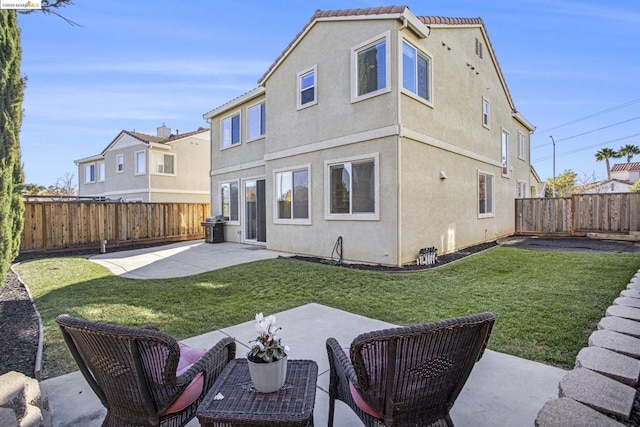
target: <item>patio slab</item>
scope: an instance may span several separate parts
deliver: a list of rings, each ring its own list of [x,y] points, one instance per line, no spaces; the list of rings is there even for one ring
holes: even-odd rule
[[[126,251],[114,252],[92,256],[89,260],[108,268],[113,274],[134,279],[150,279],[188,276],[202,273],[239,264],[291,255],[268,250],[261,246],[227,242],[213,244],[205,243],[203,239],[169,244],[164,246]]]
[[[451,412],[452,418],[457,427],[471,426],[480,427],[502,425],[533,426],[538,413],[547,401],[557,398],[559,381],[563,378],[567,371],[535,362],[488,350],[477,364]],[[347,347],[359,333],[395,326],[391,324],[318,304],[308,304],[276,314],[277,324],[283,328],[280,335],[284,342],[291,347],[290,359],[314,359],[319,365],[318,387],[314,415],[315,426],[326,425],[328,412],[328,363],[325,346],[326,338],[332,336]],[[80,373],[77,371],[66,375],[41,381],[41,387],[48,396],[54,427],[84,426],[89,427],[99,426],[106,412]],[[233,336],[238,340],[237,357],[244,357],[252,339],[256,336],[253,319],[244,323],[187,339],[188,344],[210,348],[222,337]],[[341,402],[337,402],[334,426],[339,427],[363,425],[352,411]],[[196,419],[187,425],[194,427],[199,425]]]

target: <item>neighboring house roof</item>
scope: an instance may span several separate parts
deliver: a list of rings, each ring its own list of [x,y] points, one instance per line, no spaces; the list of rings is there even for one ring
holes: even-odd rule
[[[590,183],[575,187],[575,193],[582,193],[599,187],[603,187],[608,186],[612,183],[616,184],[615,183],[623,185],[627,187],[631,185],[628,181],[613,179],[599,181]]]
[[[176,141],[201,133],[210,131],[208,128],[199,127],[197,130],[181,134],[172,134],[166,138],[151,135],[133,131],[122,130],[103,150],[100,154],[95,155],[73,161],[77,164],[100,160],[104,159],[106,152],[110,150],[113,146],[123,135],[127,135],[140,141],[148,145],[153,143],[164,144]]]
[[[133,131],[122,130],[101,153],[103,155],[124,135],[128,135],[148,145],[153,143],[164,144],[182,139],[197,134],[209,131],[208,128],[199,127],[196,131],[189,132],[177,135],[173,134],[166,138],[151,135]]]
[[[633,171],[640,171],[640,162],[631,162],[633,163],[628,163],[614,164],[611,169],[611,172]]]

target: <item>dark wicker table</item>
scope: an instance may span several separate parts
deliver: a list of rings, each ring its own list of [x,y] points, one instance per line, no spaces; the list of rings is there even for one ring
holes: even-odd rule
[[[253,388],[246,359],[234,359],[227,365],[198,409],[197,416],[202,427],[235,426],[313,426],[313,412],[315,400],[318,367],[315,361],[307,360],[287,360],[287,378],[284,386],[276,392],[270,393],[259,393]],[[220,400],[213,400],[219,392],[225,397]]]

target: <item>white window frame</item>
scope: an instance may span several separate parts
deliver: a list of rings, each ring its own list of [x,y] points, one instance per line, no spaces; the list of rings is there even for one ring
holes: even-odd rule
[[[379,220],[380,210],[380,182],[379,153],[372,153],[358,156],[348,157],[324,161],[324,186],[325,198],[324,202],[325,206],[324,219],[329,220]],[[374,194],[375,198],[374,205],[374,213],[360,213],[338,214],[331,213],[331,174],[330,170],[331,166],[347,163],[361,162],[365,160],[373,160],[374,164],[374,183],[375,189]]]
[[[527,198],[528,183],[525,181],[521,180],[517,180],[516,187],[516,198]]]
[[[495,174],[478,170],[477,177],[477,199],[476,205],[478,218],[486,218],[495,217],[495,205],[496,207],[495,198]],[[490,198],[491,206],[488,212],[485,206],[485,212],[481,214],[480,207],[480,184],[481,176],[491,177],[491,188],[490,186],[491,193]],[[485,185],[485,192],[486,190],[486,183]]]
[[[240,202],[241,204],[241,195],[240,180],[238,179],[219,181],[218,186],[219,203],[220,215],[222,216],[224,211],[223,206],[223,200],[221,196],[222,192],[223,185],[229,185],[229,189],[231,188],[231,184],[235,184],[237,187],[237,213],[238,219],[232,220],[229,214],[229,220],[222,220],[226,223],[232,225],[240,225],[241,217]],[[231,197],[229,203],[229,212],[231,215]]]
[[[96,174],[97,182],[104,182],[105,180],[106,173],[105,166],[105,162],[103,161],[99,161],[101,162],[97,162],[96,170]]]
[[[503,177],[510,177],[510,163],[509,159],[510,151],[510,133],[506,129],[502,128],[501,133],[501,169]]]
[[[391,35],[389,30],[351,48],[351,102],[353,103],[365,100],[391,91],[391,57],[390,53],[391,41]],[[369,48],[376,46],[381,42],[385,42],[385,86],[369,93],[358,95],[358,53]]]
[[[402,79],[401,88],[402,92],[407,95],[429,106],[433,107],[433,75],[432,71],[433,67],[433,60],[432,55],[423,49],[418,47],[410,41],[402,37],[399,50],[399,63],[401,67],[399,74],[401,81]],[[405,43],[415,51],[415,55],[424,57],[427,61],[428,70],[427,71],[427,98],[422,97],[410,89],[405,88],[404,83],[404,45]],[[414,70],[416,75],[415,80],[417,86],[417,69]]]
[[[240,109],[230,114],[220,120],[220,133],[221,149],[226,149],[238,146],[242,144],[242,115]],[[233,143],[233,128],[232,124],[234,116],[238,116],[238,123],[239,121],[238,130],[238,142]],[[231,130],[230,139],[228,144],[225,143],[224,121],[230,120],[231,126]]]
[[[116,157],[116,173],[124,173],[125,169],[124,156],[124,154],[117,154]],[[122,166],[121,168],[119,167]]]
[[[150,172],[152,175],[175,176],[177,175],[177,158],[176,153],[171,153],[162,151],[152,150],[148,153],[150,153]],[[174,173],[168,173],[164,172],[164,156],[169,156],[173,158],[173,167]],[[153,157],[160,155],[163,157],[163,171],[159,172],[152,167],[156,164]]]
[[[526,160],[525,150],[526,142],[526,138],[524,133],[520,131],[518,131],[518,158],[521,160]]]
[[[266,123],[266,121],[266,101],[262,101],[247,107],[247,126],[246,128],[247,142],[249,142],[264,138],[266,134],[266,124],[261,121],[263,121],[262,116],[263,118],[262,110],[264,107],[264,119]],[[251,126],[252,122],[251,117],[251,111],[256,108],[258,108],[258,121],[259,133],[256,137],[251,135]]]
[[[311,164],[305,164],[292,167],[278,169],[274,169],[273,174],[274,205],[273,212],[274,224],[292,224],[311,225],[311,203],[312,197],[311,193],[312,189],[311,176]],[[292,208],[292,218],[279,218],[278,206],[278,201],[277,174],[292,173],[300,171],[307,171],[308,180],[307,185],[308,218],[293,218],[293,205]]]
[[[308,68],[297,73],[297,89],[296,93],[297,101],[296,99],[297,110],[299,110],[310,107],[318,104],[318,81],[317,64]],[[302,94],[303,90],[308,90],[313,89],[314,93],[314,97],[313,101],[302,104]],[[303,78],[309,75],[313,73],[314,81],[312,86],[303,88],[302,83]]]
[[[84,183],[87,184],[91,184],[96,183],[96,165],[95,163],[91,163],[89,164],[85,164],[84,167]],[[88,174],[88,171],[92,171]]]
[[[484,128],[490,129],[490,110],[491,112],[490,104],[489,100],[483,96],[482,101],[482,124]]]
[[[146,175],[147,167],[148,169],[146,151],[137,151],[135,152],[134,153],[135,167],[135,171],[134,175]],[[140,171],[140,164],[138,156],[141,154],[144,156],[143,163],[144,170]]]

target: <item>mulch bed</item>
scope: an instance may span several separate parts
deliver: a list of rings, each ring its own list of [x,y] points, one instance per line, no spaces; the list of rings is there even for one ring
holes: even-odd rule
[[[10,270],[6,276],[0,291],[0,375],[10,371],[15,371],[34,378],[39,335],[39,326],[37,317],[27,291],[14,272]]]
[[[284,257],[284,258],[316,263],[329,264],[351,269],[393,273],[419,271],[427,270],[441,266],[496,246],[498,242],[494,241],[471,246],[460,251],[443,255],[438,255],[436,264],[428,265],[409,264],[402,266],[392,266],[352,263],[346,263],[336,264],[330,259],[316,257],[300,256]]]

